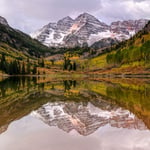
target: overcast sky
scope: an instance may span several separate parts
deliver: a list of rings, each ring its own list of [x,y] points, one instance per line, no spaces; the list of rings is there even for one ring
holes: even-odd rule
[[[0,0],[0,16],[2,16],[6,18],[11,26],[15,28],[19,29],[27,33],[28,33],[32,32],[46,24],[50,22],[54,22],[66,16],[69,16],[74,17],[73,18],[82,13],[85,12],[89,13],[95,16],[100,20],[108,24],[113,21],[120,20],[136,19],[145,18],[150,19],[150,0]]]

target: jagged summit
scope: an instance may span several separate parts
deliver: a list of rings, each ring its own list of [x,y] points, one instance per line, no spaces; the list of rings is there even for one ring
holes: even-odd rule
[[[83,16],[88,17],[90,16],[95,17],[90,14],[86,12],[83,12],[83,13],[78,16]]]
[[[139,20],[117,21],[112,23],[110,26],[100,21],[95,17],[92,15],[85,12],[81,14],[74,19],[68,16],[60,20],[56,23],[50,23],[34,33],[31,34],[31,37],[36,39],[48,46],[63,47],[72,47],[79,46],[81,47],[86,44],[86,45],[90,46],[94,44],[96,42],[105,39],[109,38],[121,41],[128,39],[144,27],[148,20],[141,19]]]
[[[84,14],[80,14],[75,20],[75,22],[81,21],[82,22],[88,22],[95,23],[99,24],[100,22],[97,18],[92,15],[87,13],[82,13]]]
[[[62,19],[57,22],[57,28],[60,30],[65,31],[69,30],[69,28],[73,25],[74,21],[71,17],[68,16]]]
[[[8,26],[9,26],[9,25],[6,19],[5,18],[0,16],[0,24],[2,24]]]
[[[83,19],[89,20],[95,18],[93,19],[100,21],[93,16],[93,15],[87,13],[83,13],[81,14],[78,16],[76,16],[78,17],[74,20]]]
[[[47,28],[51,28],[55,29],[57,25],[56,23],[49,23],[49,24],[44,27]]]
[[[71,22],[75,21],[69,16],[66,16],[68,17],[65,17],[62,19],[58,21],[58,23],[60,22],[64,22],[73,21]]]

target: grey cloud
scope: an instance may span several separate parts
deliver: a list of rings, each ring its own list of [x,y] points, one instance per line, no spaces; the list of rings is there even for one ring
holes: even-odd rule
[[[12,14],[16,10],[23,14],[29,17],[32,17],[40,19],[47,19],[51,18],[54,20],[59,18],[63,16],[63,15],[66,16],[67,14],[71,14],[72,12],[76,12],[91,11],[95,10],[99,8],[100,0],[88,0],[90,1],[84,0],[19,0],[21,1],[15,0],[5,0],[9,7],[9,12],[10,10]]]
[[[2,2],[2,6],[6,9],[4,10],[0,10],[0,13],[6,17],[12,26],[19,28],[24,31],[28,32],[33,31],[33,26],[35,29],[51,21],[52,22],[56,21],[61,18],[70,15],[74,16],[72,15],[78,14],[83,12],[87,12],[91,13],[96,10],[100,9],[100,0],[52,0],[10,0],[1,0],[0,5]],[[29,28],[30,24],[32,26]]]
[[[120,0],[114,0],[112,5],[111,0],[102,0],[102,8],[100,10],[95,13],[97,17],[98,16],[103,20],[109,23],[113,21],[120,20],[138,19],[144,18],[149,19],[150,19],[150,9],[147,8],[150,8],[150,1],[148,0],[128,0],[124,1]]]
[[[132,0],[135,2],[141,2],[146,1],[148,0]]]
[[[54,22],[68,15],[74,17],[80,14],[81,13],[86,12],[90,13],[94,15],[101,20],[108,22],[108,23],[115,20],[133,19],[144,18],[148,18],[150,15],[150,9],[148,9],[148,7],[150,8],[150,1],[148,0],[93,0],[10,0],[0,0],[0,5],[1,7],[0,11],[0,15],[4,16],[12,26],[21,30],[28,33],[37,29],[50,22]]]

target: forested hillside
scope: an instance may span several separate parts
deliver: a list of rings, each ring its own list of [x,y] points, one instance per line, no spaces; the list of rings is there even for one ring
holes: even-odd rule
[[[106,60],[107,58],[107,63],[110,64],[116,65],[120,65],[128,63],[137,61],[140,62],[144,62],[145,65],[150,63],[150,22],[149,22],[142,31],[141,31],[129,40],[122,44],[122,46],[120,43],[120,47],[122,48],[117,49],[116,53],[108,54]]]
[[[83,73],[88,72],[92,73],[115,74],[145,74],[149,73],[150,65],[150,21],[144,28],[144,29],[139,32],[134,36],[127,40],[108,48],[100,52],[99,56],[95,57],[97,52],[97,51],[92,48],[86,47],[83,48],[75,47],[71,49],[62,48],[57,50],[56,48],[49,48],[41,44],[37,41],[32,39],[27,35],[19,31],[13,29],[7,25],[0,24],[0,70],[4,73],[12,75],[37,74],[41,74],[40,68],[46,68],[50,71],[47,72],[56,72],[71,71]],[[45,74],[45,70],[42,69],[42,74]],[[51,56],[56,53],[56,57]],[[60,58],[55,58],[59,55]]]
[[[120,43],[116,45],[111,47],[108,52],[97,57],[87,60],[86,61],[88,62],[86,66],[86,71],[91,72],[91,71],[97,73],[101,73],[119,74],[139,74],[137,73],[141,74],[146,73],[144,74],[149,74],[150,64],[150,20],[146,26],[145,26],[143,30],[139,31],[136,35],[132,37],[128,40]]]
[[[31,37],[24,33],[18,30],[16,30],[12,28],[7,24],[9,23],[0,23],[0,74],[18,75],[23,74],[21,75],[28,74],[40,74],[40,70],[38,73],[38,67],[45,67],[43,57],[51,55],[52,52],[51,49],[43,45],[39,42],[37,40],[33,40]],[[7,22],[6,19],[5,22]]]
[[[29,36],[22,32],[18,30],[16,30],[10,27],[11,26],[5,26],[7,25],[0,24],[0,45],[2,48],[4,43],[8,45],[10,47],[16,49],[16,50],[21,52],[26,55],[31,56],[35,56],[37,57],[50,55],[51,53],[50,49],[43,45],[39,42],[35,40],[34,40]],[[7,49],[7,54],[9,51],[9,49]]]

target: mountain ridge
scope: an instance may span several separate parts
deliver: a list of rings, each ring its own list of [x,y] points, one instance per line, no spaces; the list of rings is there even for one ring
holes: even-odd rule
[[[51,53],[50,49],[44,45],[42,44],[38,41],[33,39],[28,35],[19,30],[13,28],[9,26],[9,25],[6,19],[2,17],[0,17],[0,46],[4,44],[6,44],[16,50],[23,53],[24,54],[28,56],[32,56],[37,57],[43,56]],[[7,51],[8,53],[8,50]]]
[[[107,51],[105,48],[105,54],[98,56],[89,60],[89,65],[92,73],[105,74],[121,75],[134,76],[146,76],[150,74],[150,20],[141,31],[140,31],[131,38],[107,49]],[[93,69],[93,73],[92,71]]]
[[[0,24],[2,24],[8,26],[9,26],[8,22],[7,21],[4,17],[0,16]]]
[[[53,28],[50,24],[52,23],[50,23],[39,30],[35,32],[30,34],[31,37],[38,40],[45,45],[51,47],[73,47],[80,46],[78,47],[90,46],[94,44],[96,42],[100,41],[100,40],[109,38],[116,39],[119,41],[127,40],[144,27],[148,20],[144,19],[135,20],[119,21],[113,22],[109,25],[105,24],[105,23],[100,21],[95,17],[87,13],[83,13],[78,16],[74,19],[68,16],[64,18],[53,24]]]

